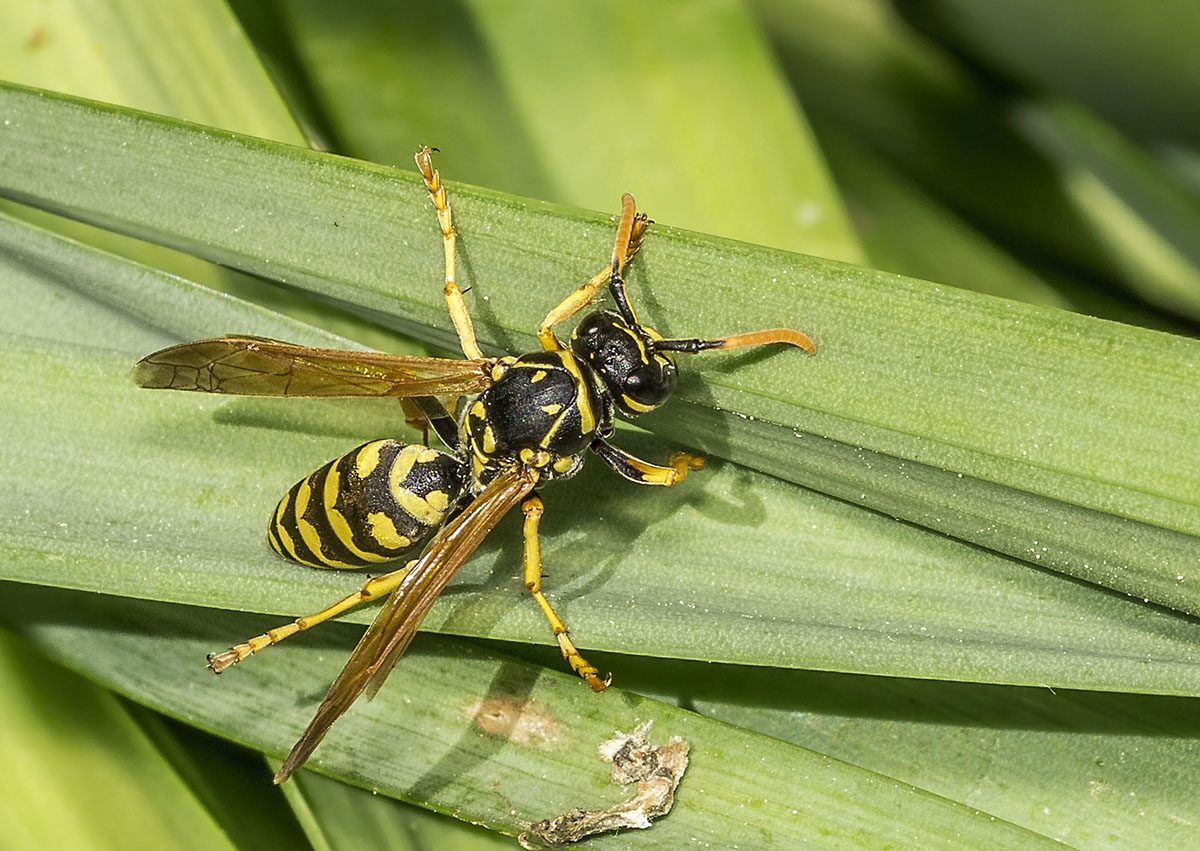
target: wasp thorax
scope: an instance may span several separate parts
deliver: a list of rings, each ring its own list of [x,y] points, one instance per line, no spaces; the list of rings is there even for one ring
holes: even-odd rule
[[[572,351],[589,365],[604,383],[617,407],[626,414],[634,415],[655,409],[669,397],[676,384],[676,372],[674,364],[666,354],[654,351],[653,344],[660,336],[648,327],[628,322],[615,311],[601,310],[584,317],[570,339]]]

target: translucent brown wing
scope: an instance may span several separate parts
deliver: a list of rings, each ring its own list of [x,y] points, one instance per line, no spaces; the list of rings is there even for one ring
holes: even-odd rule
[[[456,572],[501,518],[532,491],[535,482],[524,471],[515,469],[500,474],[474,499],[466,509],[443,528],[385,603],[333,683],[311,722],[276,775],[275,782],[280,783],[308,759],[334,721],[368,688],[374,693],[411,641],[426,613]]]
[[[131,375],[138,386],[240,395],[324,397],[339,396],[433,396],[470,395],[488,387],[490,362],[402,356],[382,353],[313,348],[253,336],[231,336],[179,344],[156,352],[138,361]]]

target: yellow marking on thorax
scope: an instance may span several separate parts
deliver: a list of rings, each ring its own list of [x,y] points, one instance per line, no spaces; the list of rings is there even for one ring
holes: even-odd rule
[[[482,450],[489,455],[495,452],[496,448],[495,436],[491,425],[485,425],[482,437]]]
[[[548,374],[546,370],[542,369],[538,369],[530,379],[530,383],[535,383],[539,382],[545,378]]]
[[[547,429],[539,443],[543,449],[548,448],[566,418],[565,414],[556,418]]]
[[[563,366],[575,379],[576,404],[581,418],[580,427],[582,434],[588,434],[595,430],[596,425],[595,414],[591,406],[588,396],[588,383],[575,356],[569,350],[563,349],[555,352]]]
[[[498,381],[517,359],[511,356],[507,356],[497,361],[492,367],[490,372],[490,376],[493,382]]]
[[[518,456],[523,463],[535,468],[541,468],[546,466],[551,462],[551,454],[541,449],[535,451],[529,448],[522,448],[518,454]]]
[[[562,409],[563,405],[557,403],[541,406],[540,409],[547,414],[552,416],[559,413]]]

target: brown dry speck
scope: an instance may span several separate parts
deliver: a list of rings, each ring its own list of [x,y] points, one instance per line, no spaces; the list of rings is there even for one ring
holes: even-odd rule
[[[503,697],[484,700],[471,705],[467,710],[469,716],[487,733],[506,738],[516,744],[541,749],[550,749],[560,744],[565,738],[563,728],[545,707],[533,701]]]
[[[612,780],[619,784],[637,783],[634,794],[624,802],[600,811],[571,810],[556,817],[535,823],[517,839],[524,849],[533,849],[561,846],[579,841],[589,836],[625,828],[645,829],[651,826],[652,819],[665,815],[673,805],[675,791],[688,765],[689,744],[678,737],[672,737],[666,745],[660,747],[649,744],[645,738],[651,722],[645,722],[628,734],[618,733],[616,737],[600,744],[598,748],[601,758],[612,763]]]

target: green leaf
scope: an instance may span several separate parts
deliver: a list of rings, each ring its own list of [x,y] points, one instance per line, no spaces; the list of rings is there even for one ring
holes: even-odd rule
[[[197,0],[184,4],[146,4],[133,0],[107,0],[101,3],[65,0],[51,10],[35,0],[8,0],[0,10],[0,29],[5,49],[0,50],[0,79],[47,88],[218,126],[246,134],[295,143],[304,140],[227,6],[216,0]]]
[[[170,764],[232,844],[238,848],[252,848],[258,845],[262,836],[270,836],[282,846],[303,847],[304,834],[279,789],[272,785],[262,755],[186,725],[175,722],[139,704],[122,701],[127,710],[159,752]]]
[[[304,138],[261,66],[255,52],[221,0],[198,0],[185,4],[155,4],[149,8],[137,0],[67,1],[56,4],[52,12],[37,0],[13,0],[0,9],[0,32],[10,50],[0,50],[0,79],[91,98],[294,144],[304,144]],[[202,283],[248,297],[294,315],[314,315],[296,295],[189,255],[4,201],[3,209],[17,216],[97,246]],[[376,345],[387,345],[378,335],[368,336],[361,323],[337,325]],[[334,326],[339,319],[326,307],[322,320]]]
[[[871,146],[930,191],[970,217],[1020,246],[1034,246],[1058,259],[1100,276],[1111,276],[1103,243],[1092,234],[1057,180],[1053,169],[1006,123],[1001,103],[947,52],[912,31],[900,17],[894,5],[873,0],[756,0],[755,4],[796,93],[815,128],[831,125]]]
[[[716,659],[739,658],[761,665],[812,664],[819,667],[998,680],[1196,693],[1195,623],[1093,589],[1027,569],[1018,564],[726,464],[716,464],[677,493],[620,492],[601,474],[591,470],[580,481],[556,490],[547,525],[559,525],[548,537],[549,591],[585,646]],[[317,606],[357,586],[356,577],[291,568],[271,558],[259,542],[266,507],[300,474],[366,437],[395,432],[399,420],[388,407],[292,405],[293,399],[258,408],[254,400],[209,400],[134,392],[122,379],[131,359],[167,341],[233,330],[251,330],[311,342],[332,342],[329,336],[207,294],[154,273],[67,246],[6,222],[0,287],[8,305],[0,325],[23,339],[8,339],[1,363],[10,364],[1,381],[19,416],[17,435],[0,455],[0,471],[16,486],[7,495],[0,561],[21,578],[175,599],[187,599],[294,613]],[[1194,786],[1189,760],[1178,757],[1193,733],[1158,702],[1145,701],[1113,714],[1097,695],[1075,695],[1055,722],[1065,732],[1057,740],[1037,735],[1051,705],[1008,716],[1007,707],[1020,708],[1020,692],[1004,708],[988,710],[987,701],[1014,691],[994,688],[974,701],[956,701],[955,686],[936,684],[917,698],[903,689],[879,688],[879,681],[849,678],[864,697],[834,702],[832,715],[880,716],[881,725],[843,736],[854,745],[842,749],[816,735],[811,743],[852,759],[893,749],[898,759],[871,764],[939,794],[970,803],[1049,835],[1087,844],[1078,821],[1055,813],[1086,812],[1107,830],[1106,842],[1134,847],[1145,835],[1169,843],[1177,834],[1161,823],[1185,824],[1196,819],[1170,793]],[[697,405],[679,408],[655,427],[682,433],[695,417],[697,442],[713,441],[727,456],[739,452],[767,469],[810,481],[864,503],[900,507],[896,512],[1005,551],[1006,546],[1032,560],[1098,568],[1115,587],[1150,588],[1154,598],[1174,599],[1187,609],[1192,589],[1172,577],[1192,574],[1196,562],[1194,537],[1070,508],[1065,502],[1035,499],[1015,488],[975,491],[975,500],[964,500],[958,476],[893,457],[856,450],[856,442],[820,441],[805,434],[806,453],[797,461],[796,439],[789,428],[774,442],[769,424],[751,424],[705,407],[705,382],[687,387]],[[122,683],[127,692],[181,714],[196,713],[201,723],[265,745],[277,753],[287,748],[349,644],[331,626],[309,641],[324,669],[306,664],[312,656],[294,657],[287,646],[271,651],[286,687],[274,696],[274,682],[248,680],[242,699],[227,707],[229,676],[212,686],[215,696],[198,704],[199,654],[273,623],[271,619],[209,623],[212,612],[198,615],[212,630],[196,630],[188,618],[152,619],[132,629],[128,620],[141,618],[126,601],[115,605],[129,613],[124,624],[91,633],[96,640],[77,641],[83,632],[99,626],[82,615],[88,599],[62,596],[48,589],[7,592],[4,597],[30,632],[103,682]],[[611,225],[602,222],[584,251],[545,258],[548,244],[602,221],[577,214],[530,223],[512,221],[531,212],[520,200],[490,198],[493,216],[486,217],[488,195],[452,186],[469,279],[478,284],[470,299],[483,327],[508,349],[521,349],[546,308],[539,302],[544,288],[549,303],[603,259]],[[440,281],[436,231],[418,185],[408,180],[383,192],[363,210],[387,217],[396,198],[416,192],[408,220],[421,234],[370,222],[359,235],[379,240],[378,257],[409,253],[393,267],[382,260],[369,271],[334,239],[306,246],[304,228],[283,229],[242,255],[285,277],[313,269],[309,255],[324,252],[350,271],[350,281],[374,279],[375,289],[401,291],[397,283],[411,284],[412,304],[427,310],[445,340],[453,344],[436,291]],[[743,766],[765,761],[785,768],[787,791],[795,789],[794,776],[807,775],[814,782],[818,815],[800,827],[830,830],[818,840],[824,845],[836,840],[925,844],[962,810],[927,809],[924,794],[893,786],[881,796],[876,785],[856,786],[850,807],[823,796],[865,776],[836,762],[825,774],[803,770],[804,763],[775,761],[775,742],[757,737],[733,763]],[[546,639],[545,624],[525,598],[513,568],[519,563],[519,543],[509,523],[439,605],[428,625],[468,633]],[[694,706],[712,713],[747,708],[735,720],[776,736],[809,720],[804,703],[772,716],[771,705],[784,704],[787,693],[833,692],[830,682],[772,669],[761,670],[758,690],[748,688],[751,673],[728,665],[687,666]],[[279,172],[266,167],[262,181],[242,170],[242,187],[213,167],[189,187],[189,172],[197,162],[169,143],[146,161],[164,166],[147,191],[173,198],[177,209],[159,233],[184,242],[198,237],[179,211],[232,211],[240,204],[260,217],[234,220],[251,228],[280,213],[262,193]],[[393,720],[423,714],[438,693],[426,691],[420,652],[397,670],[398,683],[410,675],[415,687],[376,724],[375,707],[355,707],[369,716],[370,726],[356,729],[347,717],[346,744],[337,744],[343,725],[336,726],[327,764],[340,773],[364,771],[410,793],[413,787],[395,783],[395,766],[411,758],[413,741],[425,742],[427,727],[398,729]],[[554,792],[541,778],[560,771],[558,761],[526,773],[503,762],[489,785],[474,790],[485,804],[456,810],[460,815],[495,808],[511,827],[523,817],[495,804],[496,789],[518,786],[528,802],[523,819],[552,815],[557,806],[590,805],[606,783],[587,742],[566,785]],[[719,276],[680,274],[671,300],[660,297],[672,280],[663,273],[675,262],[695,263],[707,250],[720,257],[731,245],[700,236],[695,247],[638,259],[647,276],[634,279],[635,292],[658,299],[641,308],[661,327],[686,332],[703,318],[686,315],[698,301],[696,283],[728,274],[726,261],[696,267],[719,269]],[[704,783],[703,795],[721,827],[712,836],[714,845],[736,836],[755,800],[737,796],[747,785],[740,775],[734,784]],[[733,276],[739,287],[725,297],[731,305],[744,295],[749,305],[722,312],[722,323],[750,323],[762,274],[745,276],[754,263],[779,264],[787,255],[753,252],[735,257]],[[769,371],[778,356],[732,360],[733,369],[720,376],[721,355],[696,363],[695,372],[730,386],[747,375],[767,369],[767,401],[773,385],[794,391]],[[304,196],[329,175],[325,160],[309,160],[285,184],[285,198],[298,199],[293,226],[310,210]],[[953,845],[1017,845],[1009,825],[984,828],[973,818],[953,835]],[[637,699],[617,691],[596,699],[567,677],[555,677],[581,709],[566,713],[555,699],[546,704],[566,719],[596,711],[595,700]],[[782,842],[809,836],[774,832],[781,825],[792,831],[795,814],[767,809],[753,844],[782,836]],[[651,833],[608,841],[620,848],[661,838],[667,848],[695,838],[695,833]],[[955,400],[953,375],[939,375],[911,399],[927,405],[945,390]],[[529,228],[522,240],[493,246],[476,256],[470,246],[486,238],[485,229],[506,233]],[[951,727],[935,710],[944,703],[963,706],[962,723],[941,737],[922,737],[929,728]],[[1115,805],[1083,807],[1076,785],[1083,779],[1099,799],[1118,787],[1123,797]],[[635,659],[593,659],[616,672],[619,684],[637,684]],[[1147,749],[1134,760],[1121,752],[1165,731],[1180,748]],[[1091,749],[1135,766],[1117,773],[1086,768]],[[991,785],[972,783],[970,759],[980,753],[991,755]],[[153,233],[165,207],[148,204],[148,216],[126,215],[127,222]],[[818,268],[832,286],[856,286],[860,280],[831,264]],[[445,727],[442,741],[471,747],[461,715]],[[470,690],[482,687],[489,673],[448,662]],[[592,715],[588,731],[607,735],[630,718]],[[159,654],[160,642],[180,630],[192,640],[178,655]],[[1147,800],[1141,811],[1155,821],[1139,834],[1137,813],[1118,813],[1125,801]],[[905,324],[877,321],[878,310],[866,324],[886,342]],[[847,346],[835,355],[846,359],[831,378],[843,378],[862,366]],[[328,210],[356,209],[357,195],[352,191],[332,206],[321,189],[316,200]],[[825,307],[830,324],[855,325],[854,309]],[[940,410],[935,435],[918,434],[924,440],[940,440],[944,424],[952,435],[961,424]],[[624,434],[621,439],[640,451],[661,452],[661,442]],[[1033,775],[1041,752],[1052,753],[1062,771]],[[1095,343],[1094,330],[1109,326],[1084,324],[1067,328],[1082,343]],[[643,692],[664,687],[661,660],[642,681]],[[713,746],[721,737],[700,736],[704,753],[726,760],[732,751]],[[831,740],[844,734],[836,719],[810,719]],[[1043,312],[1015,315],[1032,326],[1029,339],[1045,328]],[[488,314],[484,307],[518,301],[524,314]],[[78,161],[105,167],[104,141]],[[94,192],[90,215],[105,217],[109,200]],[[99,128],[66,121],[67,133],[85,138]],[[509,280],[478,287],[480,272],[492,270]],[[821,354],[802,367],[820,366],[830,354],[826,327]],[[455,661],[470,651],[455,643],[439,652]],[[1159,403],[1148,379],[1139,399],[1155,408]],[[475,779],[446,771],[434,776],[469,786]],[[954,765],[938,771],[942,760],[928,760],[931,751],[953,757]],[[1166,410],[1190,414],[1186,401],[1168,400]],[[265,657],[230,674],[240,678],[268,661]],[[744,394],[751,406],[764,404],[757,389]],[[1047,352],[1039,352],[1026,373],[1045,365]],[[215,249],[239,256],[217,233]],[[82,179],[60,163],[60,181]],[[537,669],[521,668],[517,680],[532,681]],[[199,160],[221,152],[201,143]],[[1194,700],[1178,704],[1179,718],[1186,718]],[[184,133],[174,141],[194,146],[198,137]],[[806,330],[814,330],[790,313],[776,311]],[[119,134],[99,135],[115,146],[124,143]],[[989,733],[1003,740],[996,749],[987,750]],[[1005,357],[1025,357],[1020,346],[1005,350]],[[1107,344],[1119,351],[1126,340],[1119,334]],[[477,232],[466,225],[477,212],[482,217]],[[934,309],[935,329],[950,317]],[[369,170],[349,163],[354,180]],[[381,742],[378,759],[363,751]],[[219,195],[229,190],[235,196],[225,207]],[[649,250],[667,228],[653,230]],[[454,769],[467,764],[455,748]],[[909,731],[899,721],[918,715]],[[0,174],[8,149],[0,148]],[[160,677],[176,682],[164,691]],[[1144,573],[1127,568],[1130,564],[1151,569]],[[1047,416],[1060,410],[1052,399]],[[411,247],[396,245],[411,235]],[[492,262],[507,253],[507,265]],[[897,748],[896,735],[910,739]],[[1172,386],[1187,393],[1186,381]],[[463,794],[457,785],[446,797]],[[284,152],[266,147],[273,158]],[[1005,760],[1018,770],[1003,771]],[[458,207],[459,193],[470,198]],[[11,116],[5,104],[0,119]]]
[[[651,491],[624,486],[603,469],[587,468],[577,481],[554,489],[543,529],[548,591],[588,647],[749,664],[1186,694],[1200,693],[1193,623],[1027,568],[1019,563],[728,463],[714,463],[681,488]],[[298,340],[304,344],[337,345],[337,338],[208,291],[12,224],[0,230],[12,293],[9,336],[1,338],[0,378],[14,399],[9,438],[0,455],[11,486],[0,496],[8,561],[0,576],[153,599],[294,614],[315,610],[358,587],[359,576],[282,564],[262,543],[265,519],[281,494],[304,473],[367,438],[398,433],[400,418],[391,400],[342,403],[317,400],[225,398],[138,390],[126,376],[137,355],[173,339],[210,336],[223,328]],[[458,591],[438,604],[426,625],[449,632],[548,642],[551,636],[521,587],[519,544],[510,521],[463,571]],[[66,343],[15,336],[44,305],[54,305]],[[662,442],[630,432],[620,442],[645,455],[662,452]],[[910,473],[904,482],[919,494],[928,488]],[[818,453],[833,445],[809,436]],[[30,467],[55,475],[22,475]]]
[[[1194,321],[1200,314],[1200,277],[1194,233],[1200,208],[1175,187],[1152,160],[1093,119],[1084,122],[1079,106],[1050,112],[1020,96],[1007,96],[1002,85],[984,86],[948,51],[909,28],[891,5],[866,0],[761,0],[760,4],[799,93],[818,127],[829,125],[856,134],[969,215],[994,228],[1025,253],[1034,245],[1094,276],[1114,282]],[[1054,12],[1048,25],[1024,7],[985,37],[978,33],[996,12],[950,12],[956,4],[935,2],[902,5],[918,19],[946,17],[934,30],[974,31],[957,50],[967,53],[982,40],[992,52],[1023,53],[1025,48],[996,48],[997,33],[1024,29],[1039,30],[1020,42],[1045,44],[1049,32],[1073,31],[1072,47],[1106,55],[1097,42],[1077,39],[1081,29],[1120,38],[1121,29],[1100,12],[1069,7]],[[1169,65],[1195,62],[1177,47],[1187,39],[1164,45]],[[1071,49],[1044,53],[1036,62],[1064,63]],[[1149,114],[1145,132],[1166,116]],[[1186,31],[1194,17],[1188,14],[1178,24]],[[1158,65],[1157,51],[1144,64]],[[1145,26],[1129,28],[1144,38]],[[1127,88],[1128,80],[1108,88]],[[1118,52],[1128,61],[1127,45]]]
[[[1122,277],[1141,298],[1194,320],[1200,320],[1200,210],[1200,202],[1180,189],[1166,172],[1129,140],[1082,108],[1062,101],[1023,104],[1016,113],[1017,126],[1059,166],[1064,182],[1097,233],[1103,235],[1113,261],[1122,271]]]
[[[750,846],[767,840],[786,848],[813,841],[834,849],[904,843],[930,847],[960,847],[963,842],[1016,848],[1049,846],[1051,841],[972,809],[820,755],[618,690],[594,696],[571,675],[552,673],[456,641],[419,639],[388,687],[343,718],[310,764],[323,771],[514,835],[533,821],[576,807],[602,808],[624,797],[594,749],[618,731],[651,719],[653,742],[678,734],[692,745],[691,763],[673,811],[647,831],[590,840],[594,848],[678,848],[687,843]],[[355,637],[334,627],[323,630],[316,644],[307,637],[197,690],[193,664],[222,635],[257,628],[262,621],[177,606],[158,606],[92,595],[34,592],[14,585],[0,597],[0,618],[71,665],[82,665],[117,691],[134,693],[159,710],[201,726],[212,725],[272,754],[283,754],[306,720],[295,708],[312,700],[312,683],[331,680]]]
[[[1019,0],[1001,5],[955,0],[912,0],[904,4],[906,16],[924,29],[952,43],[978,61],[1029,88],[1065,96],[1084,104],[1135,135],[1156,144],[1172,140],[1195,149],[1200,143],[1200,121],[1193,106],[1200,98],[1200,69],[1194,45],[1200,36],[1200,9],[1189,0],[1161,0],[1150,9],[1115,0],[1060,0],[1051,11],[1035,0]]]
[[[1076,848],[1189,847],[1200,812],[1194,789],[1200,727],[1195,699],[1088,693],[1042,688],[1015,688],[803,672],[775,672],[656,661],[625,666],[623,683],[642,694],[677,693],[687,695],[689,707],[707,716],[760,732],[886,775],[955,801],[968,803]]]
[[[738,3],[711,3],[702,16],[687,4],[657,3],[631,10],[626,3],[598,0],[555,18],[554,35],[546,38],[544,7],[530,3],[481,2],[409,8],[378,0],[356,3],[352,9],[306,0],[284,4],[288,45],[272,44],[276,56],[289,50],[299,56],[341,152],[377,162],[404,165],[417,141],[445,148],[440,167],[447,176],[499,190],[587,208],[611,209],[622,191],[631,191],[656,218],[678,226],[848,261],[863,258],[804,120],[777,69],[751,15]],[[377,85],[380,79],[420,81],[420,85]],[[580,57],[611,57],[611,61],[580,61]]]
[[[953,213],[855,138],[829,127],[821,128],[822,145],[874,268],[932,281],[950,283],[971,290],[1049,307],[1072,308],[1072,303],[1054,290],[1051,286]]]
[[[1032,562],[1186,611],[1200,612],[1200,575],[1194,570],[1200,499],[1200,400],[1194,392],[1200,346],[1196,341],[1017,304],[848,266],[683,232],[660,224],[643,247],[631,285],[648,319],[665,333],[711,335],[785,323],[811,332],[822,351],[815,359],[793,351],[698,359],[705,381],[684,381],[678,403],[645,422],[667,437]],[[0,95],[9,153],[0,165],[0,192],[198,252],[203,256],[303,288],[443,345],[455,345],[436,286],[441,276],[436,225],[417,179],[382,168],[9,86]],[[566,283],[583,280],[607,257],[611,227],[603,217],[561,211],[468,187],[452,187],[480,338],[493,350],[517,351],[534,347],[531,331]],[[88,161],[87,174],[66,177],[69,162]]]

